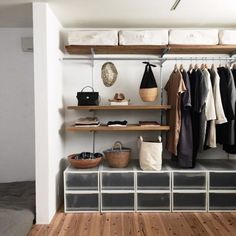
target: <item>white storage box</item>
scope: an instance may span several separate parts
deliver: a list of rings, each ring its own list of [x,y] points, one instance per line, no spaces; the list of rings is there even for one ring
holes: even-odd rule
[[[153,31],[147,30],[123,30],[119,31],[119,45],[167,45],[168,43],[168,30],[162,29],[164,30],[151,30]]]
[[[228,44],[235,45],[236,43],[236,30],[221,30],[219,33],[219,40],[220,44]]]
[[[200,30],[194,29],[196,30],[179,29],[169,30],[169,44],[188,45],[216,45],[219,43],[218,34],[218,30],[216,29],[208,29]]]
[[[113,30],[113,31],[101,31],[81,30],[74,30],[76,31],[72,31],[68,32],[67,37],[67,45],[118,45],[118,32]]]

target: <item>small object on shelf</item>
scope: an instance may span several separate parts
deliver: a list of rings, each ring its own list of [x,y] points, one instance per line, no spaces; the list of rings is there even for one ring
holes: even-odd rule
[[[78,102],[78,106],[96,105],[99,105],[99,94],[98,92],[94,92],[94,90],[91,86],[87,86],[83,88],[80,92],[77,92],[77,97],[76,95]],[[92,90],[92,92],[84,92],[84,89],[86,88],[91,88]]]
[[[128,106],[129,105],[129,101],[128,100],[124,100],[120,102],[114,102],[116,101],[112,102],[111,100],[110,105],[113,106]]]
[[[142,126],[160,126],[160,123],[156,121],[139,121],[139,125]]]
[[[116,126],[121,127],[126,127],[128,122],[125,120],[123,121],[109,121],[107,124],[107,126],[112,127],[118,127]]]
[[[102,65],[101,73],[101,77],[105,86],[107,87],[111,87],[115,82],[117,79],[118,74],[117,70],[115,66],[112,62],[107,62]]]
[[[103,155],[100,153],[95,153],[85,152],[81,152],[83,153],[69,155],[68,158],[68,160],[73,167],[78,168],[84,169],[88,168],[92,168],[98,166],[102,160]]]
[[[141,99],[145,102],[151,102],[155,101],[159,93],[158,87],[153,73],[151,67],[156,67],[156,66],[151,64],[148,62],[144,62],[142,63],[146,64],[144,73],[140,86],[139,92]]]
[[[129,105],[129,103],[130,99],[126,99],[124,94],[122,93],[117,93],[115,94],[113,99],[109,99],[110,105]]]
[[[98,117],[81,117],[83,118],[79,118],[78,121],[77,121],[74,123],[74,127],[99,127],[100,125],[100,121],[96,118]]]
[[[122,168],[127,167],[131,158],[131,150],[132,149],[123,147],[122,143],[120,141],[116,141],[111,149],[108,149],[104,151],[104,154],[109,166],[115,168]]]

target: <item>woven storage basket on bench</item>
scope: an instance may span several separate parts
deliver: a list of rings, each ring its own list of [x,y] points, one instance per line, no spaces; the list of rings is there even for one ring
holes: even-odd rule
[[[115,168],[122,168],[128,166],[131,156],[131,150],[132,149],[123,147],[122,143],[118,141],[117,142],[116,141],[111,149],[109,149],[105,150],[104,153],[105,157],[108,162],[109,166]]]

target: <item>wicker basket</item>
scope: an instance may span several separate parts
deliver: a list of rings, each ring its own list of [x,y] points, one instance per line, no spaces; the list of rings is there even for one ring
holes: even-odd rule
[[[94,159],[82,159],[78,160],[74,159],[75,155],[76,155],[78,154],[73,154],[68,156],[68,160],[73,167],[75,168],[79,168],[83,169],[92,168],[98,166],[102,160],[102,157],[101,157]]]
[[[131,149],[129,148],[124,148],[121,142],[117,141],[118,142],[115,142],[112,148],[104,151],[104,154],[109,166],[115,168],[123,168],[128,166],[131,156]]]
[[[140,96],[143,101],[146,102],[154,102],[157,98],[159,94],[159,89],[157,88],[141,88],[139,91]]]

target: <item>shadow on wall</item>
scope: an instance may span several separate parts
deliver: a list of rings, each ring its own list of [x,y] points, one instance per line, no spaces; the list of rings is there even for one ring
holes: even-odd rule
[[[62,158],[60,161],[59,166],[59,171],[56,176],[56,194],[57,192],[56,200],[56,204],[57,208],[60,208],[63,202],[64,196],[64,192],[63,175],[64,171],[68,165],[67,159],[66,158]]]

